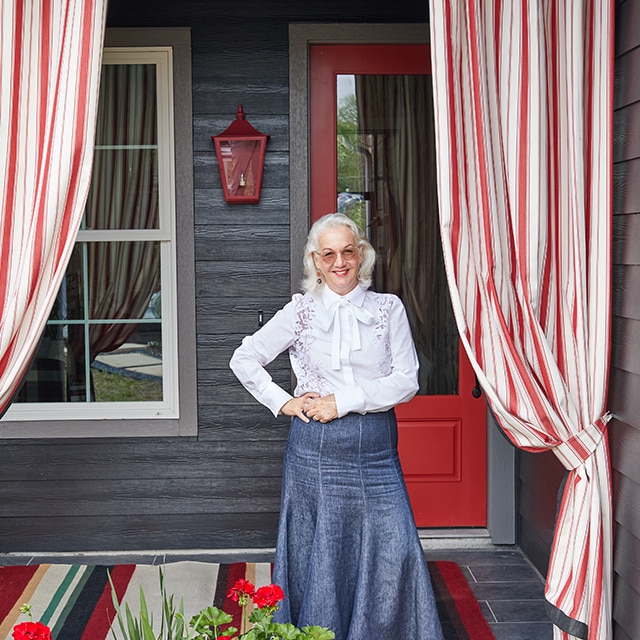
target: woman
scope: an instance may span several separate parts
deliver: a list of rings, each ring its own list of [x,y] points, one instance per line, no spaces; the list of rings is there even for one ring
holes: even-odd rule
[[[261,329],[243,340],[229,364],[246,389],[275,414],[293,416],[284,462],[282,503],[273,580],[283,588],[286,596],[275,619],[300,626],[323,625],[335,631],[337,640],[439,640],[443,639],[427,568],[414,523],[397,454],[397,430],[393,406],[411,399],[417,391],[417,359],[404,307],[397,296],[368,291],[375,260],[374,250],[355,223],[342,214],[328,214],[316,222],[310,230],[304,257],[304,295],[298,294]],[[274,382],[264,367],[287,349],[298,384],[293,397]]]

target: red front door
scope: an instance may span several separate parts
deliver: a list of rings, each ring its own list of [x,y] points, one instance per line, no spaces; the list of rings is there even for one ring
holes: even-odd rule
[[[429,49],[427,45],[313,45],[310,52],[310,181],[312,222],[325,213],[343,210],[365,228],[378,253],[375,289],[397,293],[406,305],[421,363],[419,393],[410,403],[398,406],[400,453],[404,474],[418,527],[461,527],[486,526],[486,404],[474,396],[475,376],[457,337],[444,273],[438,227],[434,140]]]

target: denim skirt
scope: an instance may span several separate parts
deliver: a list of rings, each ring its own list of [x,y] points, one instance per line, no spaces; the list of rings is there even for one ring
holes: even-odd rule
[[[443,640],[427,566],[417,533],[397,453],[397,428],[394,410],[381,413],[351,414],[325,424],[313,420],[308,424],[297,418],[293,419],[285,452],[282,501],[273,581],[284,589],[285,597],[274,617],[278,622],[290,622],[301,628],[307,625],[325,626],[334,631],[338,640]]]

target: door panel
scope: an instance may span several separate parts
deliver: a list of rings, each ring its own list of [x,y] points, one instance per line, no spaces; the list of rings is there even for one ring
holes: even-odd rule
[[[405,302],[421,363],[420,390],[412,401],[397,407],[401,461],[417,527],[486,526],[486,409],[483,401],[474,398],[475,376],[459,342],[448,295],[439,237],[435,172],[435,145],[433,125],[429,48],[425,45],[313,45],[310,51],[310,183],[312,222],[324,214],[341,209],[364,226],[379,255],[374,288],[398,294]]]

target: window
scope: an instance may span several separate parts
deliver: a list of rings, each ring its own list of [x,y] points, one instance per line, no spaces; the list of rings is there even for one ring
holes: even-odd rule
[[[195,342],[193,289],[188,284],[179,301],[178,274],[190,271],[179,266],[177,258],[194,261],[182,217],[180,226],[176,225],[177,207],[191,198],[191,194],[177,194],[174,159],[182,137],[174,130],[173,46],[106,47],[104,48],[92,180],[81,226],[67,271],[30,369],[15,400],[2,421],[10,424],[45,423],[65,422],[65,435],[158,435],[195,433],[195,393],[186,392],[187,385],[195,386]],[[189,425],[180,422],[182,401],[188,402]],[[37,435],[60,435],[59,429],[36,429]],[[114,430],[104,423],[113,420]],[[180,227],[183,238],[176,236]]]

